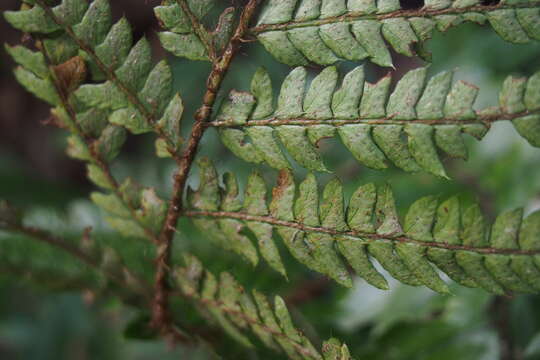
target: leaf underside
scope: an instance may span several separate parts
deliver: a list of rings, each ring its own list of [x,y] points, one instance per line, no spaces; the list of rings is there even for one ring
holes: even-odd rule
[[[247,347],[253,347],[252,343],[244,333],[252,333],[267,347],[279,352],[285,352],[290,359],[330,359],[351,360],[348,348],[338,340],[333,338],[324,343],[322,347],[322,355],[317,351],[305,335],[297,329],[293,323],[285,302],[281,297],[276,296],[273,307],[265,295],[256,290],[249,292],[245,291],[230,273],[224,272],[217,277],[203,267],[202,263],[195,257],[186,254],[185,259],[186,266],[175,270],[174,275],[180,289],[185,296],[194,301],[202,315],[209,319],[224,330],[231,337]]]
[[[540,2],[532,0],[518,1],[501,1],[496,5],[483,5],[480,0],[428,0],[422,9],[402,10],[399,0],[269,0],[261,12],[257,24],[251,31],[270,53],[279,61],[292,66],[305,65],[311,62],[322,65],[330,65],[341,59],[357,61],[368,58],[378,65],[392,67],[392,60],[387,44],[398,53],[411,57],[417,55],[427,60],[431,60],[431,55],[425,48],[425,42],[430,39],[434,30],[443,32],[464,22],[473,22],[481,25],[488,24],[505,40],[514,43],[521,44],[540,39]]]
[[[499,106],[476,112],[473,107],[479,88],[462,80],[452,84],[453,72],[442,72],[426,80],[427,67],[410,71],[399,80],[394,89],[390,92],[391,76],[386,76],[373,84],[364,81],[364,69],[360,66],[346,74],[338,88],[338,73],[335,67],[327,67],[315,77],[306,90],[307,71],[301,67],[294,69],[284,80],[275,106],[270,78],[262,68],[253,77],[251,93],[233,90],[214,121],[209,124],[218,128],[223,143],[237,156],[249,162],[266,164],[276,169],[291,168],[291,164],[281,149],[280,142],[295,161],[307,169],[315,171],[328,171],[316,147],[321,139],[338,135],[343,143],[359,162],[374,169],[385,169],[391,163],[404,170],[412,172],[423,171],[447,178],[440,154],[451,157],[467,159],[467,150],[462,135],[467,133],[481,140],[494,120],[511,120],[518,132],[534,146],[540,146],[540,71],[529,78],[507,77],[499,96]]]
[[[219,245],[237,253],[255,266],[259,261],[259,253],[273,269],[286,276],[286,271],[274,239],[277,233],[294,257],[309,268],[326,275],[345,286],[351,286],[351,277],[345,263],[350,265],[358,275],[374,286],[383,289],[388,287],[387,282],[374,265],[374,259],[392,276],[403,283],[415,286],[424,285],[438,292],[448,293],[448,286],[437,274],[442,272],[461,285],[482,288],[489,292],[500,294],[511,292],[535,292],[540,290],[540,210],[523,218],[523,209],[508,211],[499,215],[492,226],[488,225],[478,206],[474,204],[464,208],[456,196],[442,202],[435,196],[422,197],[410,207],[403,221],[398,218],[391,188],[387,185],[366,184],[356,189],[345,209],[341,183],[335,178],[324,187],[320,199],[316,178],[311,173],[297,186],[290,171],[282,170],[270,202],[267,202],[266,185],[257,171],[250,176],[242,202],[234,176],[227,172],[223,179],[224,189],[219,186],[219,179],[215,169],[209,160],[202,158],[199,162],[201,182],[198,189],[190,194],[191,210],[186,213],[203,232]],[[250,239],[250,235],[257,239],[257,247]]]

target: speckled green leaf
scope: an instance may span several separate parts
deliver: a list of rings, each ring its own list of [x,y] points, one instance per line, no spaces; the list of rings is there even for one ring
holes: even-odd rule
[[[199,187],[191,199],[191,203],[195,208],[203,210],[218,210],[220,198],[218,184],[218,180],[216,171],[211,161],[207,158],[200,158],[197,163],[199,170]]]
[[[295,195],[295,184],[293,174],[288,170],[283,170],[279,172],[276,186],[272,192],[272,200],[269,207],[271,215],[278,219],[291,221],[294,220],[293,206]]]
[[[393,119],[411,120],[416,118],[415,106],[423,90],[426,74],[426,68],[418,68],[407,73],[397,84],[395,89],[389,98],[386,110],[387,115]]]
[[[275,314],[283,331],[288,337],[294,341],[299,342],[301,341],[299,334],[292,322],[289,312],[286,305],[284,301],[280,296],[276,296],[274,306],[275,310]]]
[[[411,154],[418,164],[425,170],[433,174],[444,178],[448,178],[442,164],[439,159],[435,145],[433,133],[434,129],[433,127],[425,124],[410,124],[405,126],[405,131],[408,136],[408,146]]]
[[[293,118],[303,116],[303,101],[306,84],[307,71],[302,67],[298,67],[289,73],[283,82],[279,96],[278,101],[276,115],[279,118]]]
[[[493,278],[485,267],[482,255],[476,253],[465,251],[457,251],[455,256],[459,265],[465,272],[469,276],[474,280],[477,285],[489,292],[500,295],[504,294],[504,290],[497,281]]]
[[[91,200],[97,205],[104,210],[112,215],[124,218],[130,218],[131,214],[128,208],[124,204],[122,200],[118,198],[115,194],[105,194],[97,192],[93,192],[90,196]]]
[[[386,103],[389,95],[389,91],[391,80],[390,76],[385,76],[378,81],[376,84],[366,83],[365,84],[360,106],[360,117],[365,118],[386,118]]]
[[[284,126],[280,126],[277,130],[279,136],[286,149],[297,162],[309,170],[328,172],[317,151],[309,141],[306,135],[306,128],[302,126],[288,125]]]
[[[520,247],[524,250],[536,250],[540,249],[540,211],[536,210],[534,213],[530,214],[523,220],[519,236],[519,243]]]
[[[387,242],[380,240],[375,240],[369,244],[368,248],[369,252],[381,265],[387,271],[396,279],[405,284],[416,286],[422,285],[421,283],[394,252],[393,245]]]
[[[295,1],[272,0],[268,0],[262,10],[259,17],[258,24],[275,24],[288,21],[292,19],[293,13],[295,9],[296,3]]]
[[[273,128],[266,126],[255,126],[251,127],[248,127],[246,131],[249,136],[252,140],[254,145],[258,150],[258,152],[267,164],[272,167],[277,169],[290,168],[291,166],[289,162],[282,152],[278,144]]]
[[[335,90],[338,75],[336,67],[327,67],[313,80],[306,94],[303,105],[305,116],[310,118],[319,119],[328,119],[332,117],[331,103],[333,94]]]
[[[46,65],[44,57],[42,53],[37,51],[33,51],[23,46],[10,46],[6,43],[4,47],[6,51],[13,59],[16,63],[20,65],[25,69],[31,71],[33,74],[42,79],[49,77],[49,70]]]
[[[345,257],[356,273],[368,283],[380,289],[386,290],[389,289],[386,279],[376,270],[368,256],[367,251],[367,245],[357,239],[342,236],[342,237],[337,238],[337,246],[341,254]]]
[[[459,199],[456,197],[452,197],[438,205],[436,216],[436,221],[433,230],[434,241],[454,245],[460,244],[460,229],[461,217]]]
[[[154,8],[154,12],[156,16],[159,20],[162,27],[173,32],[178,33],[189,33],[191,30],[191,25],[188,17],[181,8],[179,4],[173,3],[174,4],[163,6],[158,6]]]
[[[392,19],[386,19],[382,21],[382,33],[384,37],[395,51],[406,56],[412,57],[414,54],[413,45],[419,41],[409,22],[403,18],[394,18]]]
[[[332,100],[332,109],[333,115],[337,118],[352,119],[358,117],[360,99],[362,98],[364,83],[364,70],[363,66],[358,66],[353,70],[346,74],[343,80],[341,87],[334,94]]]
[[[517,18],[520,24],[523,28],[527,34],[530,39],[540,40],[540,12],[538,8],[519,8],[515,10]]]
[[[506,288],[512,291],[523,293],[533,292],[533,290],[526,282],[522,281],[516,273],[514,273],[510,266],[510,262],[511,260],[509,256],[492,254],[485,257],[485,266],[486,268],[498,282]]]
[[[416,105],[416,112],[419,119],[438,119],[444,117],[443,109],[446,97],[450,90],[453,74],[453,72],[448,71],[437,74],[429,80],[421,97]]]
[[[540,147],[540,114],[534,114],[517,118],[512,121],[515,128],[521,136],[523,136],[531,145],[536,147]]]
[[[435,291],[443,294],[447,294],[450,292],[445,282],[441,280],[434,269],[427,261],[425,252],[426,248],[418,244],[412,243],[398,243],[396,246],[396,251],[406,265],[413,273],[417,278],[417,279],[430,288]]]
[[[121,148],[126,140],[126,132],[123,128],[113,125],[109,125],[104,129],[99,138],[94,144],[95,149],[96,148],[99,155],[105,162],[109,162],[116,158],[119,153]]]
[[[518,235],[523,215],[523,209],[516,209],[502,213],[497,217],[492,227],[490,241],[490,246],[502,249],[518,249]]]
[[[363,124],[352,124],[338,127],[338,132],[344,144],[358,161],[371,168],[378,169],[383,169],[387,168],[386,157],[372,139],[372,126]]]
[[[426,196],[414,202],[410,207],[405,218],[404,229],[406,235],[413,239],[421,241],[433,241],[432,233],[432,229],[435,218],[435,214],[437,209],[438,201],[437,197],[433,196]]]
[[[478,92],[478,88],[475,86],[460,80],[453,85],[451,90],[446,99],[444,110],[445,117],[454,118],[461,120],[468,120],[476,118],[476,115],[473,109],[473,105],[476,99]]]
[[[367,52],[370,56],[373,62],[381,66],[392,67],[392,60],[389,52],[385,44],[381,34],[381,23],[374,20],[360,20],[362,21],[357,21],[352,24],[352,31],[359,43]]]
[[[474,280],[469,276],[465,272],[458,264],[455,258],[455,252],[451,250],[440,248],[429,248],[427,251],[427,255],[430,261],[435,264],[438,268],[446,274],[453,280],[459,284],[467,287],[471,287],[476,288],[478,286]]]
[[[530,77],[527,84],[524,96],[524,102],[526,106],[527,110],[532,111],[540,109],[540,70]]]
[[[60,100],[55,88],[53,84],[50,80],[40,78],[30,71],[26,70],[21,67],[15,68],[14,75],[18,82],[30,92],[40,99],[45,101],[51,105],[56,105],[60,104]]]
[[[177,92],[167,106],[161,118],[158,122],[158,126],[164,131],[168,138],[172,140],[173,144],[177,147],[182,143],[182,140],[180,132],[181,130],[181,122],[184,109],[183,101]]]
[[[529,38],[526,32],[522,28],[516,17],[515,11],[512,9],[502,9],[498,10],[491,11],[486,14],[488,18],[491,25],[498,34],[505,40],[514,43],[525,43],[529,42]]]
[[[255,247],[249,238],[242,233],[244,229],[244,224],[238,220],[232,219],[220,219],[219,222],[220,227],[230,243],[231,249],[241,256],[254,266],[258,265],[258,256],[257,251]]]
[[[194,34],[178,34],[171,32],[158,32],[159,39],[163,47],[174,55],[180,57],[184,57],[191,60],[195,60],[210,61],[207,51],[200,39]]]
[[[87,175],[89,179],[90,180],[95,184],[100,187],[104,189],[112,190],[113,186],[110,181],[106,174],[101,168],[94,164],[88,164],[87,167]]]
[[[52,18],[48,17],[42,7],[37,5],[30,9],[19,11],[8,11],[4,12],[5,19],[14,27],[24,32],[48,34],[61,29],[61,26],[56,23]],[[62,22],[68,25],[74,25],[80,22],[88,8],[88,3],[83,0],[64,0],[62,3],[51,9],[55,16]]]
[[[319,34],[325,45],[329,48],[340,58],[355,61],[361,60],[369,56],[366,51],[358,42],[352,34],[350,30],[350,24],[346,23],[331,23],[329,24],[325,24],[320,27]]]
[[[286,31],[272,31],[270,32],[262,33],[258,35],[258,39],[270,54],[271,54],[279,61],[285,64],[292,66],[304,65],[308,64],[308,61],[300,51],[296,49],[292,42],[289,39]]]
[[[352,194],[347,211],[347,222],[350,228],[353,230],[366,233],[372,233],[375,231],[374,222],[374,212],[377,196],[377,190],[374,184],[370,183],[361,186]]]
[[[474,247],[483,247],[487,246],[486,225],[484,217],[480,209],[479,205],[475,204],[469,207],[463,212],[462,217],[463,230],[461,236],[463,245]]]
[[[91,3],[89,8],[82,19],[80,23],[73,27],[74,34],[86,43],[92,46],[96,46],[102,42],[107,34],[112,24],[112,20],[111,11],[108,0],[96,0]]]
[[[256,105],[252,115],[251,115],[253,119],[261,119],[266,117],[272,114],[273,110],[273,94],[272,83],[269,75],[267,71],[263,68],[259,68],[255,73],[251,82],[251,92],[256,99]]]
[[[309,60],[317,64],[328,65],[332,64],[339,59],[334,54],[324,43],[320,36],[318,27],[303,27],[294,29],[288,31],[288,36],[293,45]]]
[[[401,125],[384,125],[373,128],[373,137],[377,145],[392,162],[398,167],[406,171],[413,172],[420,171],[421,169],[409,152],[409,148],[402,138],[403,128]]]
[[[262,154],[260,154],[253,144],[245,140],[246,134],[241,130],[236,129],[232,128],[221,128],[219,132],[221,140],[226,147],[237,156],[242,159],[248,162],[256,163],[260,163],[264,161]]]
[[[229,94],[228,98],[221,107],[219,115],[216,118],[217,121],[222,121],[237,125],[241,125],[245,123],[250,115],[255,105],[256,101],[253,95],[247,92],[243,92],[232,90]]]
[[[149,74],[145,84],[139,93],[139,98],[146,105],[149,110],[158,114],[162,114],[170,99],[172,92],[172,71],[166,61],[160,61]]]
[[[527,78],[518,78],[510,76],[504,81],[501,91],[499,95],[499,103],[501,108],[503,112],[511,114],[515,113],[519,113],[525,111],[526,109],[524,102],[524,96],[527,83]]]
[[[382,235],[391,235],[396,236],[403,233],[398,216],[393,194],[391,187],[387,184],[386,184],[378,188],[377,193],[376,211],[378,228],[377,229],[377,234]]]
[[[457,125],[437,125],[435,128],[435,142],[437,146],[445,152],[452,157],[459,158],[466,160],[468,156],[467,149],[461,134],[462,133],[461,128]]]

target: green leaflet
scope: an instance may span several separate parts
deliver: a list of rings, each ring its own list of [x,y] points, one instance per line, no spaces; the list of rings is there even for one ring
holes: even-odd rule
[[[278,296],[275,297],[275,305],[272,307],[265,295],[255,290],[251,293],[244,290],[231,274],[224,272],[217,277],[210,272],[204,269],[203,265],[195,256],[187,255],[185,259],[185,266],[176,268],[174,274],[176,282],[184,295],[197,306],[202,315],[210,317],[230,336],[244,346],[249,347],[253,346],[246,335],[250,330],[268,347],[278,352],[283,351],[292,359],[305,359],[322,360],[321,356],[311,343],[294,325],[286,305],[282,298]]]
[[[148,232],[156,234],[160,231],[166,214],[166,205],[164,201],[156,195],[155,189],[151,188],[142,188],[136,184],[128,177],[120,186],[117,192],[108,194],[96,192],[91,194],[91,200],[98,206],[108,214],[107,221],[111,227],[126,236],[139,237],[144,238],[148,236]],[[89,165],[89,176],[96,181],[104,182],[99,186],[107,185],[107,179],[101,171],[94,165]]]
[[[252,94],[233,90],[212,125],[219,128],[223,143],[238,156],[249,162],[264,163],[276,169],[292,168],[280,146],[280,142],[296,162],[309,170],[328,171],[317,149],[319,139],[338,134],[342,142],[359,162],[374,169],[385,169],[391,163],[406,171],[412,172],[425,171],[443,178],[448,178],[441,157],[441,149],[447,156],[466,159],[468,154],[462,134],[468,134],[480,139],[486,134],[490,122],[511,119],[518,132],[534,146],[540,144],[540,125],[537,102],[540,89],[540,77],[537,73],[528,79],[506,79],[500,94],[500,107],[476,111],[473,107],[479,89],[463,81],[452,82],[453,72],[445,72],[435,75],[426,81],[426,68],[419,68],[409,72],[399,80],[394,89],[390,91],[391,78],[387,75],[374,84],[364,82],[364,67],[358,67],[347,74],[339,85],[335,67],[327,67],[315,77],[307,87],[307,71],[300,67],[290,72],[283,82],[275,108],[273,102],[271,81],[264,69],[258,69],[252,81]]]
[[[246,227],[258,241],[258,248],[269,265],[286,277],[286,273],[274,241],[275,232],[283,240],[291,255],[309,268],[328,276],[345,286],[352,285],[345,263],[349,263],[355,272],[369,283],[381,289],[389,288],[386,280],[373,265],[373,257],[395,278],[404,283],[414,286],[424,285],[440,293],[449,293],[448,286],[439,278],[437,268],[459,284],[470,287],[480,287],[493,293],[518,292],[535,292],[539,287],[540,280],[535,258],[540,250],[540,210],[522,219],[523,212],[518,209],[501,214],[491,227],[485,220],[477,204],[462,209],[457,196],[441,201],[435,196],[423,197],[412,204],[403,220],[399,218],[392,191],[389,185],[366,184],[356,189],[346,207],[341,185],[337,179],[329,180],[320,195],[316,177],[311,173],[297,186],[290,171],[282,169],[271,199],[267,199],[267,188],[261,176],[256,172],[250,176],[242,205],[235,201],[239,196],[236,182],[228,172],[223,181],[227,188],[221,190],[219,178],[210,162],[204,158],[201,162],[201,184],[191,197],[193,206],[187,213],[204,232],[215,233],[214,226],[229,236],[220,240],[222,246],[237,252],[251,262],[245,251],[254,247],[245,235],[241,249],[236,244],[238,235],[230,235],[230,231],[223,226],[228,221],[236,233]]]
[[[153,67],[149,45],[144,37],[133,47],[130,26],[124,18],[120,19],[116,24],[112,24],[110,6],[108,0],[96,0],[90,3],[78,0],[65,0],[52,10],[57,18],[53,19],[37,5],[29,10],[4,13],[16,28],[44,34],[43,44],[49,54],[55,75],[59,80],[73,72],[79,76],[81,81],[89,74],[93,82],[79,86],[80,82],[74,82],[67,91],[75,91],[70,95],[77,120],[83,131],[99,139],[101,151],[107,161],[112,160],[118,152],[123,139],[119,130],[111,130],[103,135],[93,130],[88,132],[87,128],[96,129],[93,124],[84,124],[86,113],[90,108],[103,110],[111,122],[138,134],[154,131],[162,133],[156,145],[161,156],[169,156],[177,151],[181,143],[179,129],[179,116],[171,117],[171,111],[179,111],[180,98],[172,95],[172,73],[167,63],[162,61]],[[16,71],[16,76],[21,83],[37,96],[54,105],[61,105],[42,54],[19,47],[8,50],[23,68]],[[70,153],[79,158],[88,157],[72,147]],[[71,27],[74,32],[64,32],[67,26]],[[49,25],[52,19],[55,26]],[[55,34],[47,35],[54,30]],[[102,114],[98,119],[104,119]]]
[[[231,11],[228,8],[222,15],[216,30],[212,33],[201,25],[196,30],[191,21],[189,13],[188,15],[177,1],[164,0],[161,6],[154,7],[154,12],[161,25],[166,31],[158,33],[159,38],[163,47],[174,55],[192,60],[210,61],[214,45],[217,50],[221,50],[230,33],[230,26],[226,25],[230,22]],[[190,0],[184,2],[194,18],[200,20],[210,11],[214,4],[215,0]]]
[[[537,3],[532,0],[527,0],[516,2],[507,2],[496,8],[483,4],[478,0],[465,1],[435,0],[426,1],[424,9],[402,11],[399,0],[380,0],[376,2],[368,0],[276,0],[267,2],[260,14],[256,26],[250,30],[277,60],[292,66],[305,65],[307,61],[323,65],[330,65],[340,59],[353,60],[361,60],[367,57],[378,65],[392,67],[392,61],[386,43],[397,52],[409,56],[418,55],[429,61],[432,55],[425,49],[425,43],[431,36],[434,29],[443,32],[464,22],[474,22],[483,24],[487,21],[504,40],[514,43],[526,43],[540,39],[540,16]],[[374,13],[384,15],[380,19]]]

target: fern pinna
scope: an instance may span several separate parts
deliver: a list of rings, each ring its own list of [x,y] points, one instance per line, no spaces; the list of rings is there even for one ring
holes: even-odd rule
[[[34,270],[43,278],[71,276],[90,287],[110,290],[126,302],[152,313],[151,326],[163,336],[185,344],[201,340],[181,327],[182,319],[172,305],[177,298],[189,303],[208,321],[246,347],[254,347],[252,338],[292,359],[351,359],[348,347],[333,337],[319,349],[293,323],[284,300],[277,295],[273,308],[262,293],[245,291],[228,271],[216,277],[195,256],[184,254],[183,267],[173,263],[173,240],[181,217],[191,220],[214,244],[239,255],[254,267],[262,259],[285,279],[288,275],[278,237],[295,260],[349,288],[352,284],[352,272],[379,289],[389,289],[380,267],[403,284],[428,287],[443,294],[451,292],[442,274],[459,284],[500,295],[540,291],[540,211],[524,215],[523,209],[505,211],[490,225],[477,204],[465,203],[456,196],[444,199],[431,195],[416,200],[400,220],[390,185],[365,183],[346,202],[340,181],[334,177],[320,192],[316,172],[332,173],[317,148],[321,139],[337,136],[360,164],[380,171],[393,165],[407,172],[423,171],[450,180],[442,157],[468,158],[464,134],[481,140],[495,121],[510,121],[518,133],[534,147],[540,147],[540,71],[528,77],[509,76],[502,84],[497,106],[476,111],[477,87],[463,80],[454,81],[451,70],[427,77],[428,67],[410,70],[393,85],[390,73],[373,83],[367,81],[363,64],[340,77],[337,66],[323,67],[309,83],[307,66],[331,65],[341,60],[372,62],[383,67],[394,67],[390,49],[409,57],[418,56],[427,61],[432,58],[425,46],[434,31],[445,31],[466,21],[489,25],[506,41],[523,44],[540,39],[540,3],[536,1],[504,1],[494,4],[471,0],[427,0],[422,8],[405,7],[398,0],[250,0],[243,4],[215,11],[218,0],[165,0],[153,10],[163,30],[157,34],[162,47],[175,57],[212,63],[205,92],[188,137],[180,135],[185,103],[175,90],[172,68],[165,59],[154,64],[150,42],[144,37],[135,41],[127,18],[113,19],[109,0],[23,0],[20,10],[4,12],[7,22],[33,39],[32,47],[6,45],[6,50],[16,62],[15,77],[29,91],[52,106],[53,123],[69,132],[67,154],[86,163],[88,178],[100,189],[89,196],[104,212],[107,223],[124,237],[149,239],[157,255],[149,277],[139,268],[126,265],[115,246],[96,244],[88,228],[76,243],[27,224],[26,218],[6,202],[0,202],[0,228],[60,249],[86,265],[78,272],[72,263],[55,269],[37,263]],[[177,168],[169,198],[129,177],[118,179],[112,167],[129,135],[153,134],[157,157],[170,158]],[[221,84],[239,48],[251,41],[259,41],[276,60],[294,67],[284,80],[276,97],[269,74],[261,67],[253,76],[250,92],[234,90],[221,102]],[[245,161],[281,170],[271,196],[259,170],[250,175],[243,192],[232,172],[220,176],[209,158],[198,158],[199,186],[186,186],[203,134],[214,127],[226,148]],[[13,245],[2,243],[3,268],[17,271],[26,260]],[[301,166],[310,171],[302,181],[295,180],[294,170]]]

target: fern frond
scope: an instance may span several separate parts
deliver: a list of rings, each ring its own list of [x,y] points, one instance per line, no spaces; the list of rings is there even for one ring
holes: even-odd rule
[[[224,48],[232,32],[232,27],[234,20],[234,8],[227,8],[221,15],[217,26],[214,31],[208,31],[201,22],[216,3],[216,0],[164,0],[161,5],[154,9],[156,16],[159,20],[162,27],[167,31],[159,33],[160,42],[166,50],[170,51],[173,55],[193,60],[201,60],[210,61],[216,59]]]
[[[145,280],[126,266],[117,250],[106,244],[98,242],[92,238],[89,231],[85,231],[80,241],[71,240],[53,235],[44,230],[26,225],[12,217],[6,217],[4,210],[0,216],[0,258],[2,273],[19,274],[21,278],[36,285],[61,290],[68,288],[79,290],[90,289],[94,291],[105,291],[111,289],[117,294],[131,302],[136,295],[146,297],[149,287]],[[0,201],[0,208],[6,209],[6,204]]]
[[[43,56],[18,47],[11,50],[13,57],[23,67],[16,70],[16,77],[28,90],[55,106],[59,105],[58,95],[54,95],[52,79],[41,71],[48,66],[54,66],[55,76],[60,83],[68,81],[66,88],[62,88],[78,116],[91,119],[93,127],[110,124],[126,128],[136,135],[155,131],[159,138],[156,144],[160,156],[176,156],[181,144],[180,123],[183,107],[179,94],[172,94],[172,70],[164,60],[153,67],[150,46],[145,37],[132,46],[131,27],[124,17],[113,25],[110,6],[108,0],[95,0],[89,5],[86,0],[65,0],[59,5],[51,9],[41,0],[37,0],[36,5],[29,9],[18,11],[6,11],[4,15],[7,21],[17,29],[34,34],[42,40],[41,45],[50,63],[45,65]],[[73,149],[72,153],[85,158],[83,150]],[[91,82],[82,84],[88,74]],[[26,57],[30,57],[34,60],[30,65]],[[118,147],[122,144],[117,138]],[[96,132],[100,129],[90,129]]]
[[[400,0],[268,0],[261,13],[257,24],[251,31],[271,54],[279,61],[292,66],[305,65],[310,62],[325,65],[331,64],[340,59],[357,60],[368,58],[375,63],[382,66],[392,66],[392,60],[384,40],[397,52],[407,56],[419,55],[430,61],[430,54],[423,46],[435,29],[443,32],[464,22],[474,22],[482,25],[488,22],[504,40],[514,43],[527,43],[534,40],[540,40],[540,2],[535,0],[515,1],[502,1],[495,5],[484,5],[480,0],[462,1],[438,0],[427,0],[423,8],[408,10],[401,7]]]
[[[185,259],[186,266],[175,270],[174,275],[183,296],[194,302],[201,314],[212,321],[234,339],[246,347],[253,347],[252,343],[245,334],[252,333],[267,347],[279,352],[284,351],[288,358],[295,359],[329,359],[352,360],[349,353],[347,346],[336,339],[331,339],[322,346],[322,355],[318,352],[307,338],[294,326],[284,300],[276,295],[273,308],[265,295],[255,290],[250,293],[245,291],[238,283],[231,274],[224,272],[217,277],[203,267],[202,263],[197,258],[187,255]]]
[[[342,187],[337,179],[332,180],[325,186],[320,199],[316,178],[310,173],[300,185],[296,185],[290,171],[281,170],[277,186],[273,189],[271,204],[267,205],[266,186],[259,173],[253,173],[249,178],[243,202],[239,199],[236,181],[230,173],[224,179],[225,189],[220,188],[218,174],[208,159],[201,159],[199,163],[201,184],[191,197],[192,210],[186,213],[202,231],[215,239],[220,246],[235,251],[254,265],[258,263],[257,249],[247,235],[251,233],[256,239],[262,256],[272,268],[284,275],[285,269],[273,237],[274,232],[278,234],[294,257],[309,268],[326,275],[345,286],[352,286],[351,278],[344,258],[360,277],[378,288],[387,289],[387,282],[372,264],[374,258],[397,280],[412,286],[424,285],[438,292],[447,293],[449,289],[432,264],[459,284],[470,287],[479,287],[496,294],[508,292],[535,292],[540,290],[540,210],[522,219],[523,209],[506,212],[498,216],[493,226],[489,227],[477,204],[463,209],[456,196],[442,202],[435,196],[422,197],[410,207],[403,222],[398,217],[391,188],[387,185],[377,187],[366,183],[354,192],[345,210]]]
[[[20,66],[14,71],[19,82],[38,97],[47,101],[54,106],[52,112],[58,125],[68,129],[72,134],[68,139],[68,154],[73,157],[88,162],[88,178],[110,194],[93,193],[91,199],[112,216],[107,219],[111,226],[128,236],[155,238],[165,217],[166,206],[152,188],[143,189],[128,178],[119,184],[111,175],[108,164],[116,158],[126,138],[124,127],[136,134],[154,131],[158,136],[156,143],[158,155],[178,157],[181,143],[180,128],[183,106],[180,96],[172,94],[172,75],[170,67],[164,62],[158,63],[153,69],[149,44],[144,38],[132,47],[132,33],[125,18],[112,25],[109,2],[105,0],[95,0],[89,5],[85,0],[66,0],[51,10],[38,0],[37,5],[28,10],[5,13],[6,19],[16,27],[24,31],[31,31],[42,40],[38,44],[42,52],[35,52],[21,46],[5,47]],[[82,83],[88,77],[88,83]]]
[[[534,146],[540,147],[540,71],[529,78],[508,77],[504,83],[499,98],[500,106],[479,111],[472,109],[479,89],[463,80],[452,84],[453,72],[445,72],[435,75],[426,83],[427,68],[418,68],[407,73],[390,93],[391,76],[386,76],[374,84],[364,82],[364,72],[362,65],[348,73],[338,90],[338,73],[335,67],[325,68],[312,82],[306,92],[307,71],[301,67],[295,69],[284,79],[275,108],[271,80],[263,69],[258,70],[253,78],[251,93],[232,91],[216,119],[207,125],[218,128],[223,143],[237,156],[249,162],[266,164],[277,169],[292,167],[280,148],[278,138],[297,163],[310,170],[328,171],[317,151],[317,143],[323,138],[338,134],[343,143],[360,163],[375,169],[384,169],[391,163],[404,170],[414,172],[423,170],[441,177],[447,177],[437,149],[452,157],[467,159],[467,150],[461,135],[465,133],[481,139],[495,120],[511,120],[518,132]]]

